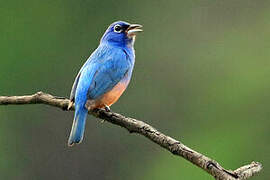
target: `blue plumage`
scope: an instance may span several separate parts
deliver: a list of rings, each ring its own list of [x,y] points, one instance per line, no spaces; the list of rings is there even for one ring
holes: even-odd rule
[[[71,133],[69,138],[68,145],[71,146],[76,143],[80,143],[82,141],[84,132],[86,118],[88,110],[91,110],[95,108],[102,108],[107,107],[114,103],[121,95],[127,86],[130,80],[135,60],[135,55],[133,47],[135,39],[135,33],[141,31],[141,25],[127,23],[122,21],[118,21],[109,26],[102,38],[98,47],[92,54],[80,70],[75,80],[71,91],[70,100],[70,106],[75,102],[75,113]]]

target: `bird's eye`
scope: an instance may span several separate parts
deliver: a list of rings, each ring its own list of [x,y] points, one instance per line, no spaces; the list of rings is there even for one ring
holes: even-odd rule
[[[118,24],[114,26],[114,32],[120,33],[121,31],[122,33],[122,27]]]

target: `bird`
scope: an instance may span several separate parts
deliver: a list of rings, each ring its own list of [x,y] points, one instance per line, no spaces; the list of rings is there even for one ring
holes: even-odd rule
[[[115,103],[126,89],[130,81],[135,61],[135,55],[134,44],[137,33],[142,31],[142,25],[138,24],[133,24],[123,21],[116,21],[109,26],[103,35],[97,48],[90,56],[79,71],[76,77],[71,90],[68,108],[69,110],[74,104],[75,110],[74,117],[70,134],[68,141],[68,146],[72,146],[81,143],[83,139],[87,115],[89,111],[99,108],[103,108],[107,111],[110,111],[110,106]]]

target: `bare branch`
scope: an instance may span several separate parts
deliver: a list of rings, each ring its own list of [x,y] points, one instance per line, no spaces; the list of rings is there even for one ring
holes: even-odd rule
[[[217,180],[242,180],[247,179],[251,177],[262,170],[262,165],[257,162],[252,162],[251,164],[243,166],[233,171],[231,170],[226,170],[215,161],[197,152],[186,146],[180,142],[160,132],[151,126],[147,124],[142,121],[136,119],[123,116],[123,115],[112,112],[107,112],[102,109],[98,109],[88,113],[93,115],[98,118],[105,120],[111,123],[125,128],[131,133],[136,133],[142,135],[146,137],[155,143],[166,149],[175,155],[180,156],[194,164],[210,174]],[[0,105],[8,105],[37,104],[45,104],[67,110],[69,100],[65,98],[53,96],[42,92],[37,93],[32,95],[22,96],[0,96]],[[74,111],[74,106],[70,109]]]

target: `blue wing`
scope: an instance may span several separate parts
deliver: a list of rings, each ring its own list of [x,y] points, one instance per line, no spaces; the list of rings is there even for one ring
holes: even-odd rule
[[[82,72],[85,68],[87,66],[90,64],[92,58],[90,57],[81,68],[74,81],[70,95],[70,101],[74,102],[75,100],[75,96],[77,88]]]
[[[84,105],[87,99],[95,99],[101,96],[112,89],[118,82],[122,80],[126,73],[133,68],[133,62],[127,54],[122,50],[118,48],[99,47],[90,57],[84,65],[77,76],[78,82],[74,81],[74,87],[71,94],[75,94],[75,103],[85,106]]]
[[[117,51],[119,52],[114,52],[113,56],[109,56],[103,61],[104,62],[99,64],[99,68],[97,68],[95,73],[94,73],[92,81],[87,94],[88,99],[95,99],[99,97],[109,91],[118,83],[119,83],[132,67],[132,66],[126,55],[123,51]]]
[[[77,88],[78,82],[81,74],[81,70],[77,75],[73,84],[72,89],[70,95],[70,101],[74,102],[75,98],[75,93]]]

